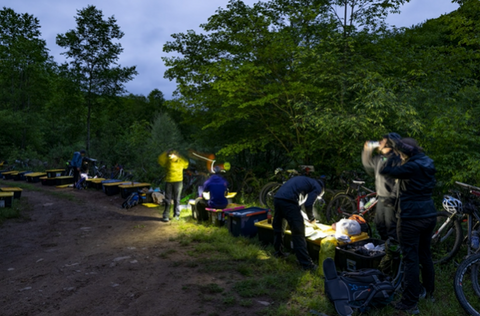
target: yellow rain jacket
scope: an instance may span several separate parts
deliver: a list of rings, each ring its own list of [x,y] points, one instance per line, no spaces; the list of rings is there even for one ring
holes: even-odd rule
[[[168,182],[178,182],[183,181],[183,170],[188,168],[189,161],[178,155],[175,159],[170,159],[166,152],[158,156],[158,163],[163,167],[167,169],[167,173],[165,181]]]

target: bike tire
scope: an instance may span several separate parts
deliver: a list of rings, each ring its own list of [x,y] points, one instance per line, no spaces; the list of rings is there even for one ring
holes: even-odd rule
[[[447,262],[453,258],[458,252],[460,250],[463,239],[463,233],[460,220],[456,216],[444,211],[442,211],[437,213],[437,222],[433,236],[432,234],[431,249],[432,257],[434,264],[442,264]],[[449,223],[439,231],[442,225],[450,219]]]
[[[281,185],[280,183],[276,182],[269,182],[260,190],[259,199],[261,205],[263,206],[267,206],[266,201],[266,194],[267,190],[269,190],[273,187],[277,185]]]
[[[282,185],[281,183],[273,182],[268,184],[264,187],[263,194],[263,199],[262,204],[266,207],[270,209],[274,209],[274,197],[276,193]]]
[[[357,213],[356,205],[355,204],[355,200],[350,196],[346,194],[337,194],[330,202],[327,207],[327,224],[331,224],[337,222],[343,218],[345,218]]]
[[[478,297],[473,289],[471,289],[471,280],[475,279],[478,284],[478,268],[480,264],[480,254],[475,254],[462,261],[456,271],[454,279],[454,288],[457,299],[464,310],[471,315],[480,316],[480,306]],[[468,298],[470,297],[474,298],[473,300]]]

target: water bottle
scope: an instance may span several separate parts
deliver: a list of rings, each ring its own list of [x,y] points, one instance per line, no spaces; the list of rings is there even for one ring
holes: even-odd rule
[[[362,199],[360,199],[359,208],[361,211],[364,210],[365,206],[364,200]]]
[[[378,141],[370,141],[368,142],[368,146],[370,149],[374,149],[380,147],[380,142]]]
[[[374,197],[372,197],[364,206],[365,209],[368,209],[374,202],[375,204],[376,198]]]
[[[472,233],[471,242],[471,247],[475,249],[478,249],[480,245],[480,239],[478,231],[474,230]]]
[[[272,214],[270,208],[267,213],[267,220],[268,224],[272,224]]]

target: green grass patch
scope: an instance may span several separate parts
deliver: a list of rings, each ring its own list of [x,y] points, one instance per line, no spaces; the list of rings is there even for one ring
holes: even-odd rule
[[[247,307],[254,305],[254,300],[267,300],[275,303],[264,308],[257,314],[262,315],[279,316],[308,315],[311,309],[330,315],[336,314],[333,306],[325,296],[323,279],[315,273],[305,272],[297,265],[295,256],[291,255],[285,260],[272,257],[273,247],[263,247],[256,239],[232,237],[226,229],[196,223],[191,219],[189,211],[183,211],[182,216],[182,221],[174,222],[173,226],[178,230],[178,235],[171,240],[190,247],[187,251],[191,259],[184,264],[189,267],[194,263],[198,264],[198,271],[204,273],[218,273],[227,272],[229,282],[225,285],[225,289],[214,283],[208,284],[203,287],[201,296],[205,301],[218,299],[215,295],[222,294],[219,304],[225,307],[236,305]],[[453,262],[446,265],[436,267],[436,303],[422,300],[418,303],[422,315],[436,315],[440,316],[459,315],[465,315],[455,297],[452,283],[456,268]],[[368,316],[402,315],[389,306],[371,310]],[[461,253],[457,259],[461,259]]]

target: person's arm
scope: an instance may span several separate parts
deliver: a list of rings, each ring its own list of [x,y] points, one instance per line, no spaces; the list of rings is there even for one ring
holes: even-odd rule
[[[168,159],[167,154],[167,152],[165,152],[161,154],[158,158],[158,163],[163,167],[165,167],[167,164]]]
[[[368,175],[373,176],[375,175],[375,163],[372,155],[374,149],[369,147],[366,142],[361,156],[364,168]]]
[[[384,166],[380,173],[387,176],[398,179],[408,179],[413,175],[419,172],[418,165],[414,162],[407,162],[402,165],[395,165],[397,160],[394,158],[390,158]]]
[[[311,181],[312,189],[308,194],[308,195],[307,199],[304,205],[308,220],[311,222],[315,220],[315,218],[313,214],[313,206],[316,200],[321,193],[322,192],[322,188],[319,183],[313,180]]]

